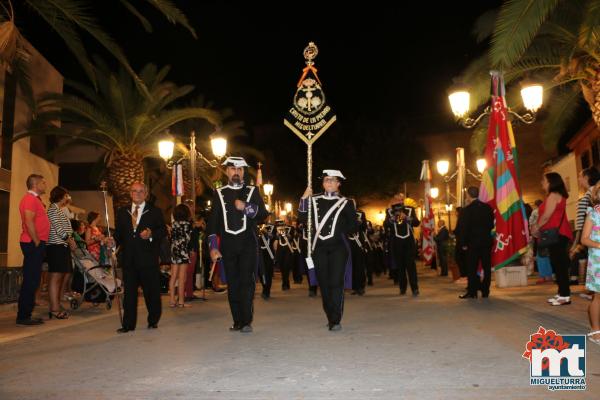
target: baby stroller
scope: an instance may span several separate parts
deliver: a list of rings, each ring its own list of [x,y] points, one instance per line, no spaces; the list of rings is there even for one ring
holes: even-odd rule
[[[122,283],[120,279],[116,278],[114,269],[109,265],[100,265],[96,259],[85,249],[78,248],[72,251],[75,268],[73,279],[73,290],[82,294],[77,298],[73,298],[70,303],[71,309],[75,310],[79,308],[84,301],[92,302],[96,306],[102,303],[106,303],[107,310],[110,310],[115,296],[120,296],[122,289]]]

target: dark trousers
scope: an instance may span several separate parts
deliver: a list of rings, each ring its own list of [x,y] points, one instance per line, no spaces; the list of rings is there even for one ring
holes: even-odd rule
[[[30,319],[35,305],[35,294],[40,284],[42,265],[45,253],[46,243],[41,241],[37,248],[33,242],[26,243],[21,241],[20,246],[24,256],[23,267],[23,278],[18,300],[18,308],[17,319]]]
[[[447,276],[448,274],[448,264],[447,255],[445,251],[444,244],[441,244],[437,245],[437,263],[438,263],[441,270],[440,276]]]
[[[293,255],[288,247],[280,246],[276,253],[276,261],[278,265],[281,272],[282,282],[282,288],[286,289],[290,289],[290,273],[293,267]]]
[[[401,293],[405,293],[409,284],[413,293],[418,291],[418,284],[416,268],[416,245],[413,238],[412,238],[394,240],[393,245],[393,253],[397,269],[399,284]]]
[[[261,281],[262,287],[262,292],[265,296],[269,297],[272,284],[273,274],[273,261],[266,250],[261,250],[261,254],[262,260],[262,264],[263,276]]]
[[[225,249],[222,253],[228,289],[228,298],[234,325],[242,327],[251,324],[253,319],[253,301],[255,289],[257,258],[259,256],[256,242],[252,241],[235,249]]]
[[[491,245],[486,246],[469,246],[466,252],[466,256],[468,273],[468,283],[467,292],[473,295],[477,294],[477,290],[481,290],[482,294],[485,295],[489,294],[491,278]],[[484,277],[482,282],[477,275],[477,270],[480,261],[483,269]]]
[[[123,269],[124,301],[123,327],[127,329],[135,329],[137,321],[138,287],[142,287],[146,307],[148,311],[148,315],[147,320],[148,324],[158,324],[162,311],[160,292],[160,269],[156,266],[144,266],[126,265]]]
[[[374,285],[373,284],[373,276],[375,261],[376,263],[375,256],[375,252],[372,250],[368,250],[366,254],[365,255],[367,284],[370,286]]]
[[[294,283],[298,284],[302,284],[304,272],[302,256],[301,254],[297,252],[293,252],[292,255],[291,260],[292,258],[293,277]]]
[[[466,252],[460,248],[460,247],[457,243],[455,251],[455,259],[456,263],[458,266],[460,274],[460,277],[467,277],[468,275],[468,270],[466,258]]]
[[[330,324],[339,324],[342,318],[344,301],[344,276],[349,254],[345,244],[342,243],[334,245],[317,247],[312,255],[315,267],[317,278],[321,292],[323,307]]]
[[[570,281],[569,271],[570,261],[567,248],[568,244],[568,240],[566,237],[560,236],[560,241],[556,244],[548,247],[550,260],[555,273],[560,296],[565,297],[570,296],[570,292],[569,279]]]

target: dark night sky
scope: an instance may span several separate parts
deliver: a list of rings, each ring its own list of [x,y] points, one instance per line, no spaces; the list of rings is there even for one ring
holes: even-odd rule
[[[361,6],[348,6],[349,2],[325,6],[318,2],[264,5],[257,2],[195,1],[178,0],[177,4],[184,10],[198,34],[198,40],[194,40],[185,29],[171,25],[148,6],[149,15],[155,29],[154,33],[146,34],[139,23],[121,7],[118,1],[93,1],[98,17],[124,49],[136,70],[148,62],[173,66],[169,79],[181,84],[195,84],[197,93],[202,93],[219,107],[233,107],[238,119],[245,120],[251,136],[255,127],[267,124],[279,124],[291,101],[300,72],[304,65],[302,52],[309,40],[317,43],[320,52],[316,62],[325,92],[340,121],[358,116],[374,120],[400,118],[409,126],[438,130],[451,129],[454,125],[445,93],[452,80],[485,47],[476,43],[470,32],[477,16],[499,5],[500,1],[469,0],[443,3],[423,1],[419,2],[363,2]],[[46,24],[21,26],[26,37],[67,77],[84,80],[81,71],[59,40],[45,32]]]

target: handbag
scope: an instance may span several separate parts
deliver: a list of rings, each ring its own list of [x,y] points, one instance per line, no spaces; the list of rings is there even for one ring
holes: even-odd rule
[[[538,243],[538,247],[543,249],[548,248],[559,243],[560,241],[560,235],[559,231],[566,213],[566,208],[559,223],[559,227],[547,229],[540,232],[540,237]]]

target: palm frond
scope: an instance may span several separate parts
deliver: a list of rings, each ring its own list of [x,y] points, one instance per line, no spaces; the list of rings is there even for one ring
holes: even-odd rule
[[[183,12],[178,8],[175,5],[172,1],[168,0],[146,0],[151,4],[163,14],[167,19],[169,21],[174,24],[179,24],[186,28],[191,34],[196,40],[198,38],[194,29],[190,24],[187,18]]]
[[[129,1],[125,0],[119,0],[124,7],[133,15],[137,18],[147,33],[151,33],[153,30],[152,26],[146,17],[140,13]]]
[[[585,16],[581,25],[581,29],[579,35],[579,45],[581,48],[588,49],[597,54],[600,43],[600,1],[596,0],[589,1],[585,11]]]
[[[479,16],[476,20],[473,28],[472,33],[475,37],[477,42],[481,43],[488,39],[488,38],[492,36],[496,20],[498,19],[499,9],[492,9]]]
[[[484,152],[487,141],[489,121],[489,116],[485,116],[480,122],[474,130],[469,143],[471,153],[477,157],[481,156]]]
[[[460,77],[455,79],[455,83],[468,82],[469,86],[470,100],[472,105],[477,108],[489,101],[490,85],[490,76],[489,78],[490,65],[489,58],[486,54],[477,58],[469,64]]]
[[[581,87],[578,83],[573,83],[562,88],[554,90],[552,94],[546,110],[547,117],[543,124],[542,143],[545,148],[550,150],[555,148],[561,136],[565,133],[566,129],[575,116],[582,105]]]
[[[96,86],[97,82],[95,71],[73,22],[68,19],[61,13],[49,2],[45,0],[25,0],[31,9],[33,10],[59,35],[73,55],[77,60],[92,83]]]
[[[76,26],[93,37],[99,43],[114,57],[116,58],[126,71],[130,74],[141,91],[147,96],[149,95],[148,91],[144,84],[132,68],[125,56],[122,50],[118,45],[98,24],[96,20],[89,11],[89,3],[84,1],[62,0],[26,0],[30,5],[38,10],[43,10],[47,14],[52,15],[56,18],[69,22],[71,26]],[[52,25],[52,19],[46,19],[48,23]]]
[[[508,0],[501,8],[492,37],[490,53],[492,65],[504,69],[509,67],[519,60],[522,55],[529,46],[542,25],[556,8],[560,0]]]

